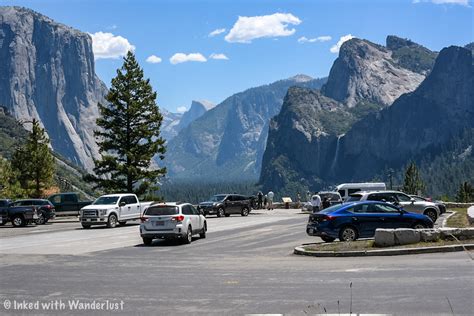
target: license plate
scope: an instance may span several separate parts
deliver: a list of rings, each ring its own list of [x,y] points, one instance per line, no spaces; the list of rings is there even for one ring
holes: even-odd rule
[[[153,224],[154,222],[154,226],[164,226],[164,221],[154,221]]]

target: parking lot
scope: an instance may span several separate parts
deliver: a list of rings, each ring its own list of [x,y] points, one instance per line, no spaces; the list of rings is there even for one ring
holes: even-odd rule
[[[177,314],[198,314],[231,315],[280,313],[298,315],[325,313],[383,313],[403,315],[412,314],[470,314],[474,308],[472,297],[474,292],[474,263],[466,253],[453,253],[391,257],[349,258],[313,258],[292,255],[294,246],[320,240],[306,235],[305,228],[307,217],[298,210],[276,210],[272,211],[253,211],[248,217],[208,218],[209,231],[206,239],[196,238],[191,245],[182,245],[175,242],[157,241],[150,247],[143,247],[136,222],[113,229],[99,227],[84,231],[77,222],[65,222],[48,225],[15,229],[5,226],[0,229],[0,313],[25,312],[8,310],[1,303],[5,301],[66,301],[74,299],[84,302],[123,302],[123,309],[113,312],[123,314],[152,313],[160,315]],[[77,314],[77,311],[66,308],[61,313]],[[87,313],[102,313],[98,309]],[[39,314],[50,314],[46,309]]]

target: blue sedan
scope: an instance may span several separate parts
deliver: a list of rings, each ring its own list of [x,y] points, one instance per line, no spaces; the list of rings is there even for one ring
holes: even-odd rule
[[[363,238],[374,237],[376,228],[412,228],[416,229],[433,227],[433,223],[431,219],[425,215],[406,212],[402,209],[388,203],[376,201],[364,201],[360,202],[347,203],[340,205],[335,205],[309,216],[309,220],[307,226],[307,234],[311,236],[318,236],[327,242],[331,242],[338,238],[342,241],[353,241],[359,238]]]

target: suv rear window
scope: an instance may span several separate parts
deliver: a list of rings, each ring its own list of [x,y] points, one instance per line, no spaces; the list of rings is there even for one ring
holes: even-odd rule
[[[174,206],[151,206],[145,211],[145,215],[155,216],[168,215],[173,215],[178,214],[178,208]]]
[[[354,194],[350,195],[346,201],[347,202],[360,201],[362,197],[362,195],[360,194]]]

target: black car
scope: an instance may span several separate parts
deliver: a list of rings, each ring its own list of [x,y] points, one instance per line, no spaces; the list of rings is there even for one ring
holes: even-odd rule
[[[218,217],[229,216],[232,214],[241,214],[242,216],[246,216],[250,213],[251,209],[251,200],[247,196],[235,194],[218,194],[211,197],[209,201],[202,202],[198,205],[198,209],[204,212],[205,215],[209,215],[214,214]]]
[[[13,206],[32,206],[36,207],[38,215],[37,224],[43,224],[47,223],[51,219],[55,219],[55,208],[53,204],[49,200],[43,199],[26,199],[24,200],[18,200],[13,203]]]
[[[30,223],[35,223],[38,218],[37,212],[35,206],[16,206],[16,207],[12,205],[10,200],[0,200],[0,226],[4,225],[10,221],[14,227],[20,227],[28,225]]]

